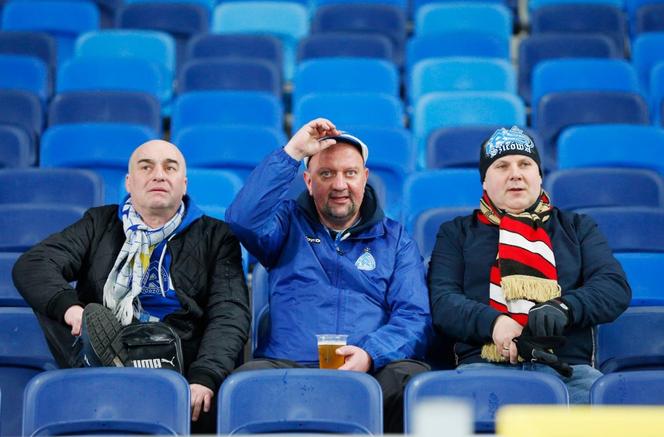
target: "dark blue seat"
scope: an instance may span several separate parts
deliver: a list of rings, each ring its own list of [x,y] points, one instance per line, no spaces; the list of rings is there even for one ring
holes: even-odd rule
[[[252,273],[252,316],[251,325],[252,329],[251,334],[251,351],[252,355],[262,342],[266,341],[269,331],[269,292],[268,271],[260,264],[256,264]]]
[[[75,169],[43,168],[31,168],[29,169],[14,169],[0,170],[0,204],[38,204],[69,205],[87,209],[94,206],[100,206],[103,202],[103,181],[98,175],[91,171]]]
[[[569,401],[568,389],[559,377],[538,372],[527,372],[505,369],[478,370],[461,370],[425,372],[415,376],[409,381],[404,394],[404,425],[406,434],[413,431],[413,414],[417,405],[427,399],[444,396],[464,399],[471,403],[474,413],[474,427],[476,433],[494,432],[496,411],[506,404],[544,404],[567,405]]]
[[[21,422],[23,415],[24,388],[34,376],[46,370],[51,370],[57,367],[49,350],[41,328],[31,308],[5,307],[0,307],[0,392],[2,396],[2,401],[0,407],[0,422],[2,426],[1,432],[3,436],[14,436],[23,435],[21,431]]]
[[[413,230],[413,237],[418,245],[421,254],[426,260],[430,257],[436,242],[436,238],[440,225],[457,217],[471,214],[475,207],[467,206],[469,207],[452,207],[434,208],[423,211],[416,217]]]
[[[390,39],[384,35],[374,34],[344,33],[320,33],[309,35],[301,40],[298,47],[297,57],[299,61],[311,58],[328,57],[361,57],[376,58],[394,61],[394,51]]]
[[[572,168],[553,172],[547,176],[544,184],[555,205],[562,209],[571,209],[597,207],[631,206],[664,207],[664,179],[656,172],[651,170],[632,168]]]
[[[597,33],[607,35],[613,40],[620,51],[624,51],[626,41],[628,37],[626,16],[619,6],[606,4],[564,4],[548,5],[540,7],[531,12],[530,19],[531,30],[532,34],[549,33]]]
[[[325,4],[317,9],[311,23],[311,30],[313,34],[320,33],[337,32],[367,34],[378,34],[387,36],[392,44],[395,62],[399,65],[403,62],[404,50],[407,32],[406,27],[407,16],[404,10],[398,6],[386,4],[376,4],[362,3],[340,4]]]
[[[627,276],[632,292],[632,299],[629,306],[664,306],[664,288],[661,283],[660,276],[661,272],[664,271],[664,253],[636,252],[630,253],[618,253],[614,255],[620,262]]]
[[[0,253],[0,307],[25,307],[29,306],[15,288],[13,284],[12,273],[13,266],[21,253],[15,252],[7,252],[5,253]]]
[[[35,147],[29,134],[23,129],[17,126],[12,125],[0,124],[0,143],[3,147],[0,147],[0,169],[5,168],[16,168],[27,167],[34,164],[34,153]]]
[[[378,382],[367,373],[316,369],[276,369],[272,370],[248,371],[233,374],[224,381],[218,395],[218,413],[217,434],[282,433],[303,432],[307,433],[364,434],[379,435],[383,433],[382,394]],[[329,399],[337,400],[332,408]]]
[[[557,137],[567,127],[580,124],[615,123],[640,124],[649,124],[648,105],[640,94],[625,92],[591,91],[572,91],[568,92],[549,93],[541,98],[532,124],[544,142],[548,159],[555,163]]]
[[[612,323],[603,324],[598,326],[597,349],[597,368],[604,373],[608,373],[631,370],[664,370],[664,338],[661,334],[664,330],[664,306],[651,306],[649,307],[630,307]]]
[[[44,109],[38,95],[22,90],[4,90],[0,89],[0,124],[16,126],[26,132],[30,137],[31,144],[34,145],[41,134],[45,123]],[[32,147],[30,151],[29,159],[30,165],[36,162],[36,148]]]
[[[620,372],[608,374],[603,376],[594,383],[590,392],[590,403],[594,405],[664,405],[664,370],[655,370],[647,371],[642,371]]]
[[[531,101],[531,88],[532,72],[535,66],[542,61],[557,58],[623,58],[623,50],[618,50],[613,40],[609,36],[598,34],[558,33],[544,33],[531,35],[521,40],[518,50],[518,92],[528,105]]]
[[[636,15],[634,19],[632,28],[634,29],[634,33],[637,34],[648,32],[660,32],[664,31],[664,3],[656,3],[652,4],[647,4],[640,7],[636,10]]]
[[[281,99],[281,75],[276,66],[268,61],[257,59],[203,58],[188,61],[183,65],[178,77],[178,90],[180,94],[193,91],[215,90],[240,91],[258,91],[271,93]]]
[[[577,212],[590,215],[598,224],[599,228],[607,239],[609,245],[614,252],[664,252],[664,208],[634,207],[603,207],[578,209]]]
[[[102,368],[67,369],[44,372],[33,379],[26,387],[23,423],[23,435],[30,436],[42,435],[141,434],[172,435],[190,435],[190,410],[189,385],[183,376],[175,372],[136,368]]]
[[[121,123],[136,124],[148,127],[154,132],[155,136],[160,136],[162,131],[161,107],[156,97],[148,93],[125,91],[94,91],[70,91],[57,94],[52,100],[48,112],[48,126],[63,124],[84,123]]]
[[[49,71],[54,71],[57,59],[57,47],[55,39],[49,33],[26,31],[12,31],[4,30],[0,32],[0,53],[23,55],[33,56],[39,58],[49,67]]]

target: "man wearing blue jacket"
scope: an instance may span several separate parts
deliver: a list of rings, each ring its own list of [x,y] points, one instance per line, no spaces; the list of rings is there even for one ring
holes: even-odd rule
[[[430,314],[423,262],[416,246],[400,224],[384,216],[371,186],[367,185],[368,171],[365,165],[369,149],[360,139],[336,129],[332,122],[321,118],[309,122],[297,132],[285,147],[269,155],[253,172],[226,214],[226,220],[242,243],[269,271],[270,301],[270,334],[254,355],[259,359],[243,365],[240,370],[294,367],[318,367],[316,334],[348,334],[348,345],[337,350],[346,360],[340,369],[367,372],[375,376],[383,389],[385,410],[385,432],[403,432],[402,415],[403,389],[410,376],[429,369],[427,365],[414,360],[423,357],[430,329]],[[294,201],[286,197],[302,159],[307,167],[304,176],[307,189]]]
[[[594,221],[588,216],[562,211],[555,207],[542,187],[542,173],[538,151],[533,139],[517,128],[499,129],[481,146],[479,170],[484,190],[479,209],[469,216],[457,218],[441,225],[431,259],[429,280],[434,328],[455,340],[455,353],[459,369],[507,368],[548,373],[560,377],[568,388],[572,404],[588,403],[590,386],[602,375],[593,365],[595,352],[594,325],[614,321],[627,307],[631,298],[631,291],[621,267]]]

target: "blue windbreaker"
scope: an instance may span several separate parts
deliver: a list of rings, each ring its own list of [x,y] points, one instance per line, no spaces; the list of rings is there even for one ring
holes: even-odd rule
[[[288,191],[300,164],[280,149],[271,154],[255,169],[226,213],[226,220],[240,241],[269,270],[270,302],[270,337],[256,352],[256,357],[293,360],[304,365],[318,362],[316,334],[333,333],[349,335],[348,343],[363,348],[372,358],[375,371],[394,360],[423,357],[431,329],[430,307],[423,262],[416,245],[399,223],[385,217],[377,203],[372,188],[368,185],[361,208],[361,222],[333,239],[318,218],[312,198],[305,190],[296,201],[287,199]]]

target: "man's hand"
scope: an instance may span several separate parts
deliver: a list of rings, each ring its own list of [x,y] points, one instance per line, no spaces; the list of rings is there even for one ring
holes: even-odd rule
[[[510,363],[515,364],[517,363],[518,351],[516,345],[512,340],[521,335],[523,328],[520,324],[510,317],[505,315],[500,315],[495,322],[492,334],[493,341],[503,357],[509,360]]]
[[[73,305],[67,309],[64,315],[65,323],[71,327],[71,332],[72,336],[79,336],[81,332],[82,318],[84,308],[79,305]]]
[[[192,421],[196,422],[200,416],[201,410],[206,413],[210,411],[211,402],[214,395],[213,391],[208,387],[198,384],[190,384],[192,417]]]
[[[569,322],[569,310],[566,304],[561,301],[555,300],[551,300],[537,304],[530,309],[528,316],[528,326],[534,336],[559,336],[563,334],[564,329]]]
[[[299,161],[306,157],[314,155],[336,143],[336,141],[331,139],[322,141],[318,139],[328,136],[335,136],[341,134],[332,122],[323,118],[319,118],[309,122],[302,127],[298,131],[290,140],[284,148],[287,154],[297,161]]]
[[[345,358],[345,363],[338,370],[348,370],[362,372],[368,372],[371,368],[372,364],[372,360],[368,353],[361,348],[354,346],[342,346],[336,350],[336,355],[343,355]]]

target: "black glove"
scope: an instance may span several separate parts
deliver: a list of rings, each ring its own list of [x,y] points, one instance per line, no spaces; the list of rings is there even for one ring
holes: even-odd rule
[[[568,363],[560,361],[557,355],[554,353],[556,349],[562,346],[566,341],[565,337],[559,336],[542,337],[538,336],[532,336],[528,328],[526,328],[519,337],[514,338],[512,342],[516,343],[519,356],[527,361],[545,364],[551,367],[563,376],[568,377],[572,376],[573,370]]]
[[[569,309],[563,301],[554,299],[536,305],[531,308],[528,315],[528,326],[531,332],[536,336],[558,336],[562,335],[564,329],[569,322]]]

